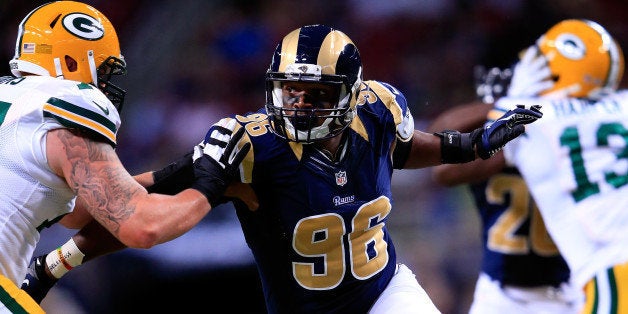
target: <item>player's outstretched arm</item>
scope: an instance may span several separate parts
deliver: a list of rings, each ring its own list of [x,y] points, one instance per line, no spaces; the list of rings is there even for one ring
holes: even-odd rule
[[[503,148],[505,144],[522,134],[525,130],[525,125],[533,122],[542,117],[539,106],[526,107],[521,105],[516,108],[507,112],[493,123],[476,129],[468,133],[463,133],[453,130],[447,130],[433,134],[415,130],[412,139],[407,147],[403,148],[404,144],[397,141],[396,154],[398,149],[408,149],[407,157],[401,158],[397,168],[412,169],[447,164],[465,163],[475,160],[478,156],[483,159],[488,159]]]
[[[222,127],[225,121],[221,121],[212,127],[203,142],[195,147],[194,151],[187,153],[176,161],[157,171],[144,173],[133,178],[151,193],[160,193],[170,195],[176,194],[195,184],[196,176],[202,176],[207,175],[206,171],[211,171],[211,166],[203,162],[197,162],[206,154],[212,158],[216,158],[222,165],[230,177],[236,174],[238,165],[250,148],[250,144],[245,145],[239,150],[235,149],[237,143],[245,130],[239,129],[233,137],[228,136],[235,125],[230,123],[226,128]],[[48,254],[33,258],[27,275],[22,285],[22,289],[28,293],[39,303],[62,276],[75,267],[94,258],[124,249],[126,245],[121,242],[106,229],[96,221],[92,221],[78,232],[66,243]],[[85,204],[80,197],[77,204]],[[219,198],[215,196],[207,199]]]
[[[453,164],[444,164],[436,166],[432,168],[432,177],[435,182],[445,186],[454,186],[460,184],[479,182],[485,180],[502,169],[505,163],[502,153],[498,153],[486,160],[478,159],[467,163]],[[483,126],[486,122],[488,114],[493,107],[493,104],[489,104],[478,101],[457,106],[447,110],[438,115],[427,128],[427,132],[435,132],[446,129],[454,129],[463,132],[470,132]]]
[[[195,148],[194,165],[195,180],[190,189],[186,189],[174,196],[159,194],[150,194],[124,169],[112,147],[107,144],[94,141],[66,129],[52,130],[47,138],[49,162],[53,170],[64,177],[70,186],[84,201],[87,211],[102,225],[128,247],[147,248],[174,239],[190,229],[208,213],[212,204],[218,201],[231,179],[232,168],[237,168],[249,147],[245,147],[241,150],[234,149],[242,134],[238,132],[232,137],[235,122],[229,124],[213,126],[207,138]]]
[[[127,247],[96,221],[94,219],[81,229],[63,245],[45,255],[34,257],[31,261],[28,272],[21,288],[27,292],[37,303],[41,302],[58,280],[71,270],[92,259],[124,249]],[[174,195],[191,186],[194,179],[192,152],[190,152],[160,170],[147,172],[133,177],[151,193]],[[64,257],[63,264],[59,259],[59,255]],[[75,209],[73,213],[85,210]]]
[[[469,133],[461,133],[458,131],[445,130],[434,134],[441,138],[441,155],[442,163],[462,163],[472,161],[476,159],[476,155],[483,159],[488,159],[503,148],[507,143],[525,132],[525,125],[533,122],[542,117],[540,106],[534,105],[530,107],[526,107],[523,105],[519,105],[514,109],[510,110],[501,117],[492,123],[476,129]]]

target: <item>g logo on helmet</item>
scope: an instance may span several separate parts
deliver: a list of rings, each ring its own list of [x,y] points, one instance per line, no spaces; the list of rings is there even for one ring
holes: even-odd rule
[[[584,58],[586,54],[586,45],[578,36],[568,33],[565,34],[562,34],[557,37],[555,42],[556,48],[563,56],[569,59],[574,60],[580,60]]]
[[[62,23],[65,29],[72,34],[80,38],[87,40],[96,40],[101,39],[104,35],[104,28],[102,24],[96,19],[88,15],[81,13],[72,13],[67,15],[63,18]]]

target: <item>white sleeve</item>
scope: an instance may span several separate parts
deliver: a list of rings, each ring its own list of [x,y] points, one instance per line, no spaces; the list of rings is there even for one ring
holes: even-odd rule
[[[58,83],[57,88],[50,98],[46,102],[43,107],[44,117],[53,118],[66,127],[73,128],[85,129],[100,135],[115,146],[117,141],[117,133],[121,123],[121,119],[117,110],[101,91],[91,85],[77,82],[60,80],[63,86]]]

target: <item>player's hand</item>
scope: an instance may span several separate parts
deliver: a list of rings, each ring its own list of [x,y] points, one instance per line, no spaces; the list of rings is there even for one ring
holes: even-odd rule
[[[501,117],[492,123],[482,128],[474,130],[471,134],[472,141],[475,145],[477,154],[483,159],[488,159],[504,147],[504,145],[518,136],[524,133],[525,129],[524,125],[531,123],[542,117],[541,106],[535,105],[527,108],[523,105],[517,105],[516,108],[507,112]]]
[[[541,54],[539,52],[537,46],[532,46],[527,49],[519,62],[515,66],[509,88],[507,94],[510,97],[527,97],[536,96],[540,93],[554,86],[554,82],[551,78],[551,72],[548,66],[546,58]]]
[[[211,127],[206,135],[205,140],[194,148],[193,161],[194,174],[196,179],[191,187],[202,192],[207,198],[212,207],[217,205],[228,185],[236,178],[239,173],[239,166],[242,161],[250,149],[251,143],[246,143],[239,148],[238,142],[242,139],[244,132],[244,128],[240,128],[233,134],[237,124],[234,119],[222,119]]]
[[[45,254],[32,259],[25,278],[22,284],[21,289],[28,293],[39,305],[49,291],[55,284],[58,280],[49,276],[45,271]]]

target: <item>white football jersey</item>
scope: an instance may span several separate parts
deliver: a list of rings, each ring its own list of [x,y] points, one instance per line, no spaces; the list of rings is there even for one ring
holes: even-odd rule
[[[598,101],[576,99],[518,98],[502,98],[497,102],[495,110],[502,112],[512,108],[517,104],[542,105],[543,117],[526,127],[526,133],[507,144],[504,149],[507,162],[515,165],[520,170],[536,201],[543,216],[549,232],[571,269],[573,281],[577,287],[583,287],[586,282],[594,277],[594,273],[628,261],[628,91],[620,91]]]
[[[60,128],[72,128],[86,130],[98,138],[115,145],[117,132],[120,125],[119,113],[105,95],[92,85],[78,82],[47,77],[29,76],[1,82],[0,88],[0,273],[19,286],[24,278],[30,260],[40,236],[40,230],[57,221],[63,215],[72,211],[76,197],[64,179],[52,172],[47,163],[46,148],[46,135],[48,131]]]

